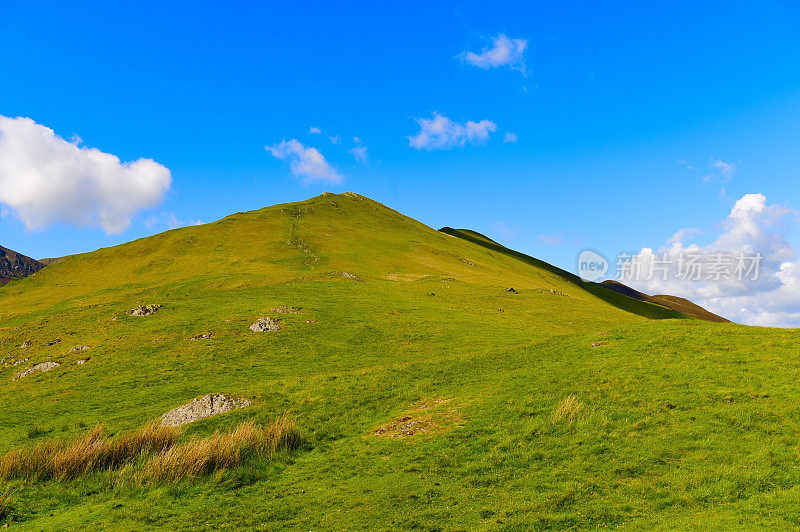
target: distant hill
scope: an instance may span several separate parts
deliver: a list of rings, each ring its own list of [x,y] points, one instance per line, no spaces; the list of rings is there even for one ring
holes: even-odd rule
[[[638,300],[651,302],[677,311],[682,313],[702,320],[720,323],[727,323],[729,320],[712,313],[690,301],[684,298],[668,295],[648,295],[638,291],[628,286],[613,280],[603,281],[602,285],[616,292]]]
[[[19,278],[26,277],[35,273],[45,266],[38,261],[9,249],[0,246],[0,285],[4,285],[14,279]]]

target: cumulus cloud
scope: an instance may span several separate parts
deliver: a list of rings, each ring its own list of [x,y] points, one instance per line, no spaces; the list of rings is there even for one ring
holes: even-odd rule
[[[109,234],[120,234],[128,228],[134,215],[139,211],[159,204],[171,183],[171,173],[167,168],[151,159],[141,158],[132,162],[121,162],[119,158],[94,148],[83,146],[80,137],[73,137],[71,142],[56,135],[53,130],[25,117],[11,118],[0,115],[0,201],[5,207],[4,212],[11,212],[21,220],[27,230],[40,230],[56,223],[72,224],[81,227],[99,227]]]
[[[715,240],[707,245],[687,244],[686,239],[697,232],[683,230],[676,233],[666,245],[657,249],[645,248],[632,256],[625,267],[628,277],[623,276],[620,280],[641,291],[653,294],[670,294],[687,298],[731,320],[752,325],[800,327],[800,262],[795,249],[788,239],[788,234],[796,219],[795,212],[785,207],[768,203],[763,194],[748,194],[736,201]],[[692,256],[700,257],[697,261],[701,275],[685,276],[690,271],[689,262]],[[739,267],[748,269],[739,275],[734,275]],[[739,262],[743,256],[746,262]]]
[[[320,128],[315,126],[310,127],[308,134],[321,134],[322,132]]]
[[[292,175],[300,178],[305,185],[317,182],[326,182],[335,184],[342,183],[342,176],[325,158],[316,148],[306,146],[294,138],[264,148],[275,157],[281,160],[289,162]]]
[[[517,140],[517,136],[515,133],[507,132],[506,132],[504,136],[503,143],[516,143],[518,139]]]
[[[498,36],[492,39],[492,46],[484,48],[480,53],[466,51],[457,56],[465,63],[484,69],[497,68],[503,66],[507,66],[513,69],[525,72],[524,54],[528,43],[527,39],[512,39],[503,34],[499,34]]]
[[[415,119],[421,130],[415,136],[409,136],[409,146],[419,150],[424,149],[428,150],[447,149],[458,146],[462,147],[469,143],[475,144],[486,142],[492,132],[496,131],[497,127],[494,122],[487,120],[482,120],[478,122],[468,121],[461,123],[454,122],[447,117],[435,112],[430,119],[419,118]]]

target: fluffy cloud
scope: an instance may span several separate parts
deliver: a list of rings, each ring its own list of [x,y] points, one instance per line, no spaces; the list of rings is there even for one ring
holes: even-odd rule
[[[457,146],[462,147],[469,143],[477,144],[487,141],[491,133],[497,130],[496,124],[488,120],[482,120],[478,122],[468,121],[464,123],[457,123],[438,113],[434,113],[431,119],[418,118],[414,120],[420,125],[420,132],[413,136],[409,136],[409,146],[419,150],[424,149],[428,150],[447,149]]]
[[[342,177],[316,148],[306,146],[294,138],[264,148],[275,157],[284,161],[289,161],[292,175],[301,178],[304,184],[309,184],[317,182],[326,182],[336,184],[341,183]]]
[[[528,41],[525,39],[512,39],[503,34],[499,34],[497,37],[492,39],[492,47],[483,49],[480,53],[466,51],[457,56],[464,62],[482,69],[488,69],[506,66],[524,72],[525,70],[524,55]]]
[[[139,210],[155,206],[162,200],[171,183],[171,173],[166,167],[149,159],[141,159],[131,162],[121,162],[119,158],[94,148],[82,146],[80,138],[76,137],[70,142],[56,135],[53,130],[24,117],[12,118],[0,116],[0,202],[20,219],[28,230],[41,230],[55,223],[65,223],[83,227],[100,227],[111,235],[123,232],[129,227],[132,218]]]
[[[321,134],[322,132],[320,128],[315,126],[310,127],[308,134]]]
[[[504,136],[503,143],[516,143],[518,139],[517,140],[517,136],[515,133],[507,132],[506,132]]]
[[[666,245],[658,249],[644,248],[632,257],[626,271],[628,277],[620,280],[644,292],[655,294],[669,294],[685,297],[733,321],[754,325],[793,327],[800,327],[800,266],[795,249],[787,238],[791,221],[797,221],[793,211],[781,206],[768,204],[763,194],[747,194],[736,202],[716,239],[708,245],[686,244],[685,240],[698,231],[678,231]],[[718,280],[713,273],[714,264],[720,264],[720,256],[726,257],[728,273],[737,271],[739,255],[748,258],[761,256],[756,276],[753,259],[746,262],[744,275],[722,275]],[[688,271],[687,258],[699,255],[703,273],[700,278],[681,276],[681,267],[684,274]]]

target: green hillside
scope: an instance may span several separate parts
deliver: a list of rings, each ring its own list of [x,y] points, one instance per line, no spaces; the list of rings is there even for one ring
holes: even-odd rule
[[[252,420],[264,424],[290,411],[303,442],[298,449],[265,456],[191,480],[141,484],[131,480],[140,463],[65,480],[8,479],[0,489],[0,523],[36,529],[213,529],[224,527],[311,529],[419,529],[434,530],[630,527],[686,528],[754,525],[797,526],[800,490],[797,332],[701,322],[652,303],[630,299],[464,230],[437,231],[367,198],[346,192],[234,215],[214,223],[178,229],[116,247],[70,257],[0,289],[0,453],[82,433],[100,423],[112,434],[136,429],[197,396],[218,393],[247,398],[253,405],[187,425],[180,437],[183,442]],[[278,320],[281,330],[256,334],[247,328],[261,316]],[[12,381],[20,371],[51,360],[61,366]],[[153,316],[137,317],[126,313],[142,304],[163,305]],[[210,339],[190,339],[211,332]]]

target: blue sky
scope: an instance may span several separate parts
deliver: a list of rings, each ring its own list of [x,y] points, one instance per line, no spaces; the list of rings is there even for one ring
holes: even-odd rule
[[[166,2],[106,3],[4,1],[0,6],[0,117],[26,117],[74,144],[112,154],[124,162],[150,158],[169,170],[170,184],[157,199],[122,215],[131,222],[123,232],[108,234],[100,223],[77,220],[60,206],[27,229],[12,200],[6,200],[0,220],[0,244],[38,258],[91,250],[197,221],[210,222],[233,212],[303,199],[325,191],[362,193],[437,228],[445,225],[473,228],[515,248],[574,271],[577,253],[587,246],[609,255],[664,245],[678,229],[695,228],[699,243],[713,243],[736,201],[748,194],[764,194],[767,204],[800,210],[800,5],[795,2],[501,3],[409,3],[367,6],[358,3]],[[291,138],[321,155],[332,174],[318,181],[293,174]],[[440,149],[418,149],[410,142],[437,113],[455,128]],[[520,58],[491,66],[463,55],[492,49],[501,35],[525,46]],[[782,236],[793,248],[800,244],[793,215]],[[351,150],[358,146],[367,159],[357,160]],[[491,129],[467,126],[489,120]],[[512,133],[517,142],[503,142]]]

